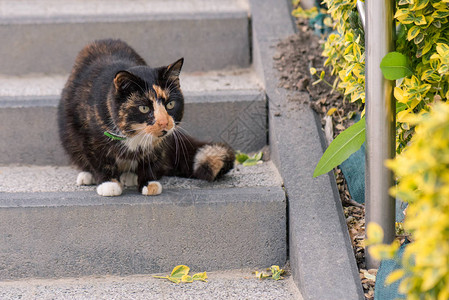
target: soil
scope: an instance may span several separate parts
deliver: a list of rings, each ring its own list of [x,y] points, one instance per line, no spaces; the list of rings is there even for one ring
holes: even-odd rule
[[[308,25],[308,21],[303,19],[297,19],[298,33],[289,37],[278,44],[278,51],[273,58],[280,75],[280,87],[291,90],[310,93],[310,100],[309,105],[322,117],[323,131],[327,119],[331,118],[332,127],[330,135],[336,136],[342,131],[354,123],[352,116],[360,110],[358,106],[344,99],[343,95],[331,88],[335,78],[330,76],[331,70],[323,66],[326,59],[321,56],[324,41],[324,37],[317,36]],[[365,234],[365,207],[353,201],[349,193],[345,179],[340,169],[336,168],[335,172],[337,184],[340,194],[355,256],[359,270],[361,282],[364,290],[366,299],[373,299],[375,281],[376,269],[366,270],[364,242]],[[315,83],[319,78],[320,71],[325,71],[325,79],[330,85],[323,82]],[[309,72],[312,67],[318,71],[314,76]],[[333,137],[327,137],[329,141]]]

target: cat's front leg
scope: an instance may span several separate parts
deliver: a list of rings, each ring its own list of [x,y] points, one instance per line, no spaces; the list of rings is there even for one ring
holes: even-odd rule
[[[109,181],[106,181],[98,185],[96,190],[99,195],[104,196],[117,196],[121,195],[123,191],[123,187],[121,183],[117,180],[113,179]]]
[[[146,168],[144,163],[137,169],[138,187],[139,192],[143,195],[158,195],[162,193],[162,186],[158,180],[162,175],[155,171],[157,168],[153,165],[148,164]]]
[[[96,170],[93,175],[96,179],[96,182],[99,183],[96,189],[97,193],[102,196],[118,196],[122,194],[123,190],[123,186],[118,179],[118,172],[116,166],[112,164],[107,164],[109,165],[104,165],[102,170]]]

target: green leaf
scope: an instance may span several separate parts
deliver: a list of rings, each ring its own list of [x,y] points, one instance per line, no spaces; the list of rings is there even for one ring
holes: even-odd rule
[[[331,143],[321,158],[317,165],[313,174],[313,178],[319,176],[328,172],[340,164],[348,158],[348,157],[359,149],[365,140],[365,118],[362,119],[339,134]]]
[[[236,155],[236,159],[239,163],[243,163],[250,157],[247,154],[239,152],[237,152]]]
[[[322,80],[323,78],[324,80],[325,75],[325,71],[322,71],[320,74],[319,78]]]
[[[394,80],[409,76],[413,73],[410,67],[408,60],[406,56],[398,52],[390,52],[383,58],[381,62],[380,67],[385,78],[389,80]]]
[[[256,165],[258,163],[259,159],[253,158],[249,158],[241,165],[245,166],[249,166]]]
[[[238,152],[236,154],[236,161],[244,166],[251,166],[256,164],[262,159],[263,153],[264,152],[260,151],[252,156],[251,157],[244,153]]]
[[[261,160],[263,155],[263,153],[261,150],[260,152],[254,155],[254,158],[258,160]]]
[[[280,280],[284,278],[280,276],[284,273],[284,270],[279,268],[280,267],[276,265],[272,265],[274,266],[271,266],[270,270],[272,273],[272,279],[277,280],[275,281]]]
[[[418,26],[414,26],[410,28],[407,35],[407,40],[409,40],[409,41],[415,38],[420,32],[420,27]]]

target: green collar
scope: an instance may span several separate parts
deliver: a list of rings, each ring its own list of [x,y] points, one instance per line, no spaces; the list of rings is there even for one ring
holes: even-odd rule
[[[110,138],[110,139],[117,140],[124,140],[128,137],[121,135],[117,134],[107,131],[105,131],[104,134],[106,136]]]

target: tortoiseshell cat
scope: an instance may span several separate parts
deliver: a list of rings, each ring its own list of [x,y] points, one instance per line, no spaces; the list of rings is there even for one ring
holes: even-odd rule
[[[62,144],[74,164],[82,170],[77,179],[77,185],[86,185],[97,184],[97,194],[104,196],[117,196],[121,194],[124,186],[137,185],[139,192],[145,195],[156,195],[161,193],[162,187],[157,180],[165,175],[197,178],[212,181],[229,171],[233,166],[235,157],[231,148],[225,144],[200,142],[180,132],[178,127],[183,115],[184,101],[179,82],[179,76],[183,63],[183,57],[167,67],[152,68],[127,44],[119,40],[100,40],[88,45],[79,53],[72,71],[63,91],[59,107],[59,131]]]

